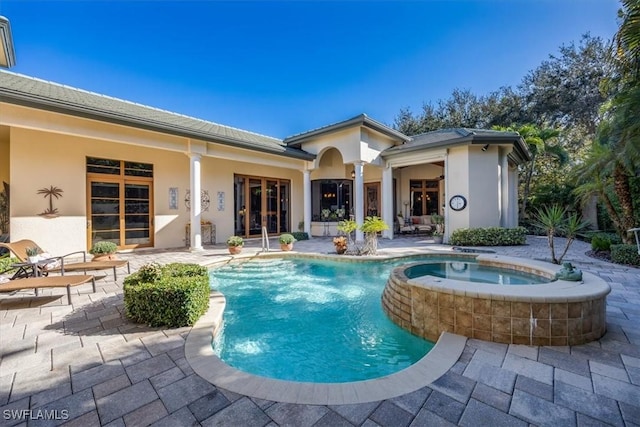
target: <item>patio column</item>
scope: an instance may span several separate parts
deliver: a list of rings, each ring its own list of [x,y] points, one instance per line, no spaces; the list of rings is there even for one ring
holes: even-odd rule
[[[505,150],[500,151],[501,156],[500,163],[500,186],[499,190],[500,206],[500,225],[503,227],[511,227],[510,220],[510,204],[509,173],[508,156]]]
[[[203,250],[202,244],[201,227],[201,202],[200,198],[201,190],[201,163],[200,165],[201,154],[190,153],[190,202],[191,206],[190,213],[190,251],[198,251]]]
[[[391,166],[387,163],[383,170],[382,169],[381,198],[382,218],[389,227],[389,229],[382,232],[382,236],[389,239],[393,239],[394,219],[395,215],[393,211],[393,171]]]
[[[312,217],[311,208],[311,189],[310,170],[303,170],[303,211],[304,231],[311,239],[311,221]]]
[[[364,193],[363,170],[363,162],[354,162],[355,180],[355,193],[354,191],[355,198],[354,202],[355,206],[355,220],[357,225],[360,226],[363,224],[364,218]],[[364,235],[362,231],[358,229],[356,232],[356,241],[360,242],[364,240]]]

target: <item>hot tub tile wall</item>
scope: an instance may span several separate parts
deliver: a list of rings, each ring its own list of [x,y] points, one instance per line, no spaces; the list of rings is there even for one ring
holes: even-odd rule
[[[593,298],[583,297],[584,301],[574,301],[581,297],[570,295],[561,300],[555,296],[516,297],[517,301],[509,300],[509,296],[502,295],[480,296],[475,297],[460,295],[460,290],[410,284],[401,267],[393,271],[383,293],[382,301],[383,309],[393,321],[414,334],[435,342],[443,331],[487,341],[531,345],[555,345],[560,346],[581,344],[598,339],[605,333],[605,316],[606,292],[598,291]],[[518,266],[519,271],[536,272],[550,275],[541,269]],[[504,267],[504,263],[492,262],[491,265]]]

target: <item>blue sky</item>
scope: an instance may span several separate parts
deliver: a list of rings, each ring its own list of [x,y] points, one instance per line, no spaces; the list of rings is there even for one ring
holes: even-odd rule
[[[609,40],[617,29],[616,15],[618,0],[560,0],[336,1],[313,2],[292,0],[283,2],[215,1],[64,1],[0,0],[0,14],[10,19],[18,63],[11,71],[280,138],[365,113],[389,125],[403,106],[419,112],[423,104],[447,98],[454,88],[469,89],[480,96],[507,85],[513,86],[563,44],[578,40],[586,32]]]

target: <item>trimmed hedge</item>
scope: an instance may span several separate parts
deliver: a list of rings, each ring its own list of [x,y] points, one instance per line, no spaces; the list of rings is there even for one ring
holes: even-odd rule
[[[293,232],[291,233],[297,241],[306,240],[310,239],[309,238],[308,234],[305,232]]]
[[[612,244],[611,247],[611,258],[612,262],[619,264],[624,264],[629,265],[640,266],[640,256],[638,253],[638,249],[636,245],[626,244]]]
[[[142,267],[135,273],[126,278],[123,285],[125,309],[126,315],[135,322],[148,324],[152,326],[180,327],[193,325],[208,309],[210,290],[208,272],[206,268],[195,264],[172,263],[163,266],[153,263]]]
[[[449,241],[450,245],[463,246],[503,246],[524,245],[526,241],[527,228],[523,227],[508,228],[498,227],[487,227],[485,228],[457,229],[451,235]]]

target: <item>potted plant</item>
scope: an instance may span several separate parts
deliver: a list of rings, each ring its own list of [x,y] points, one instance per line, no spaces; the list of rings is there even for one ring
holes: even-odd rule
[[[29,262],[34,263],[38,262],[39,260],[39,252],[37,247],[26,247],[25,251],[27,255]]]
[[[110,241],[97,241],[90,250],[89,253],[93,255],[92,261],[102,261],[113,260],[117,259],[116,253],[117,249],[117,245]]]
[[[436,233],[433,234],[439,233],[442,236],[444,229],[444,216],[437,214],[435,214],[431,216],[431,220],[434,225],[435,223],[436,229]]]
[[[279,241],[281,248],[282,251],[291,251],[293,248],[293,244],[296,240],[294,236],[292,234],[284,233],[286,234],[282,234],[279,238]]]
[[[227,239],[227,243],[228,249],[230,254],[234,255],[239,254],[242,250],[244,243],[243,238],[239,236],[232,236]]]
[[[442,244],[443,242],[443,233],[439,231],[435,231],[432,236],[435,244]]]
[[[344,254],[347,250],[347,238],[344,236],[333,237],[333,243],[335,246],[336,252],[339,254]]]

